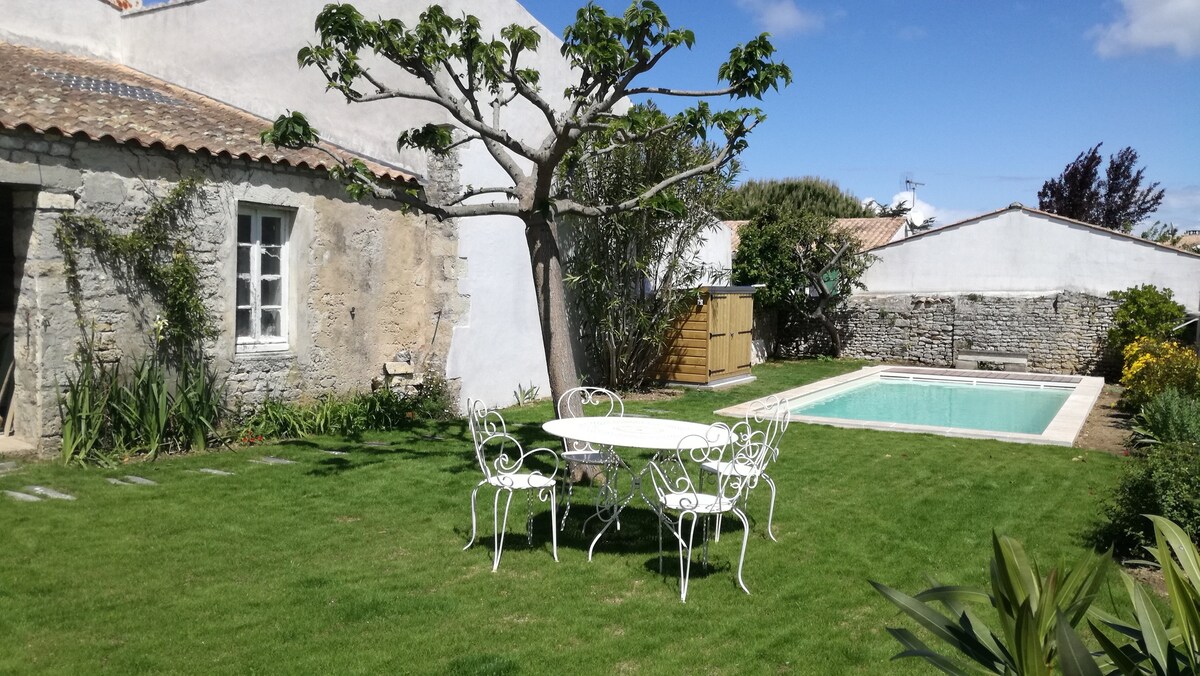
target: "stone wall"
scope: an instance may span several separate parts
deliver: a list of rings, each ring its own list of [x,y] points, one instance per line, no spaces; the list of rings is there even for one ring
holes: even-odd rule
[[[112,224],[128,224],[184,176],[200,175],[206,181],[190,222],[195,229],[191,252],[200,270],[207,306],[220,334],[205,347],[221,374],[228,377],[230,395],[250,404],[269,396],[293,400],[333,391],[364,390],[375,380],[417,382],[428,372],[443,374],[453,326],[467,310],[467,300],[456,290],[462,270],[454,224],[405,213],[395,203],[348,200],[341,186],[320,172],[227,158],[154,150],[25,132],[0,131],[0,183],[10,186],[13,196],[17,299],[14,315],[17,433],[50,449],[59,430],[57,400],[80,339],[92,332],[109,356],[144,354],[156,309],[136,288],[129,288],[85,251],[81,257],[82,317],[77,316],[67,293],[61,255],[53,240],[58,217],[68,211],[93,214]],[[240,353],[234,340],[237,209],[244,202],[290,212],[292,221],[288,255],[289,341],[284,352]]]
[[[851,298],[841,320],[847,335],[844,356],[886,361],[912,362],[934,366],[952,367],[958,350],[1027,353],[1030,371],[1040,372],[1092,374],[1101,370],[1104,353],[1104,341],[1118,303],[1114,300],[1073,292],[1034,296],[930,295],[856,295]]]

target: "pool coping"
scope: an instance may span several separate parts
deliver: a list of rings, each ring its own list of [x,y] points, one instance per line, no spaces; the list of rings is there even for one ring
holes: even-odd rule
[[[848,428],[917,433],[926,433],[959,438],[990,439],[1020,443],[1072,446],[1100,394],[1104,384],[1103,378],[1088,376],[1064,376],[1042,374],[900,366],[869,366],[857,371],[825,379],[775,394],[782,399],[798,399],[890,371],[899,375],[915,375],[938,379],[952,379],[992,380],[1007,384],[1036,384],[1073,385],[1071,393],[1042,434],[1020,433],[845,419],[789,414],[791,421]],[[756,400],[714,411],[715,415],[743,418],[749,413]]]

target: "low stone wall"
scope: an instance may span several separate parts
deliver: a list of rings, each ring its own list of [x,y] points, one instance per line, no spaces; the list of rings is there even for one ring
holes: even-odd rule
[[[1104,341],[1118,303],[1110,299],[1066,291],[1058,293],[1034,296],[932,295],[858,295],[851,298],[841,319],[847,338],[843,356],[886,361],[912,362],[934,366],[952,367],[958,350],[1027,353],[1030,371],[1078,374],[1097,373],[1103,368]]]

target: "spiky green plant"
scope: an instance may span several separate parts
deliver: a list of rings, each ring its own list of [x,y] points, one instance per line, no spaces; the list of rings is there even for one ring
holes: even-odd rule
[[[1145,590],[1123,571],[1122,577],[1129,593],[1134,616],[1132,622],[1102,613],[1096,613],[1102,623],[1127,639],[1119,645],[1093,622],[1088,622],[1107,659],[1106,673],[1129,675],[1143,674],[1193,676],[1200,673],[1200,556],[1194,543],[1178,525],[1161,516],[1147,516],[1154,524],[1156,547],[1148,548],[1161,568],[1172,614],[1165,620],[1157,610]]]
[[[887,629],[905,649],[894,658],[918,657],[947,674],[988,673],[1023,676],[1050,675],[1056,665],[1066,674],[1092,675],[1101,673],[1074,629],[1083,619],[1095,599],[1111,561],[1111,555],[1088,552],[1071,566],[1051,568],[1044,577],[1016,540],[994,533],[990,590],[939,584],[912,597],[873,580],[870,584],[916,622],[973,664],[972,670],[931,648],[906,627]],[[972,604],[991,606],[998,634],[972,608]],[[932,606],[938,602],[949,615]]]

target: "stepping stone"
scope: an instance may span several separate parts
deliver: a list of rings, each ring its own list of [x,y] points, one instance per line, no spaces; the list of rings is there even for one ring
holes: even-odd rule
[[[440,441],[446,439],[442,436],[438,435],[427,435],[429,436],[424,436],[423,439],[428,440],[435,440]]]
[[[131,475],[126,475],[123,479],[131,484],[151,486],[158,485],[157,482],[139,476]]]
[[[367,441],[362,444],[366,446],[377,447],[385,447],[389,445],[387,442],[373,441]]]
[[[125,482],[120,479],[116,478],[109,477],[105,480],[111,484],[123,486],[130,486],[134,484]]]
[[[18,464],[14,461],[9,461],[5,462],[0,462],[0,475],[7,474],[15,471],[19,468]]]
[[[322,449],[324,453],[337,456],[343,456],[348,454],[347,452],[341,451],[330,450]]]
[[[297,464],[293,461],[275,456],[264,456],[261,458],[251,460],[251,461],[259,464],[274,465],[280,465]]]
[[[210,468],[202,468],[195,471],[203,473],[220,476],[229,476],[234,474],[234,473],[222,470]]]
[[[25,502],[41,501],[41,498],[35,495],[31,495],[24,493],[6,490],[2,493],[15,500]]]
[[[64,493],[55,490],[47,487],[34,485],[35,486],[26,486],[24,490],[38,495],[44,497],[55,499],[72,501],[76,499],[74,496]]]

